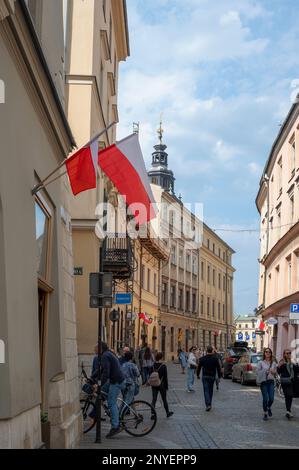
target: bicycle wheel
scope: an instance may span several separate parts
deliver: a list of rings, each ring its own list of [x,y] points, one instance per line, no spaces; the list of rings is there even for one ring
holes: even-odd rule
[[[96,424],[96,420],[91,420],[93,419],[89,417],[92,412],[92,416],[96,417],[96,411],[95,404],[91,401],[88,399],[81,399],[80,401],[81,409],[83,417],[83,433],[85,434],[89,432],[95,425]]]
[[[144,401],[139,400],[134,402],[129,406],[126,406],[121,413],[120,420],[121,424],[126,432],[131,435],[135,437],[142,437],[147,435],[153,430],[156,425],[157,421],[157,415],[155,409],[149,403]]]

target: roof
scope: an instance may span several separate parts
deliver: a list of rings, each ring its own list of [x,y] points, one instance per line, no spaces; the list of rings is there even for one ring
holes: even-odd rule
[[[240,315],[236,317],[235,318],[235,322],[252,321],[256,321],[258,320],[256,316],[252,314],[247,315],[243,314],[245,315]]]

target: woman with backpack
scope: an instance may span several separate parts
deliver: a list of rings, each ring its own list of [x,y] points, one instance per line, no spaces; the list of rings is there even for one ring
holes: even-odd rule
[[[143,379],[145,384],[147,384],[148,380],[149,377],[153,370],[154,360],[154,358],[150,348],[148,347],[146,347],[143,357],[143,363],[142,361],[143,368],[142,366],[143,374]]]
[[[167,419],[173,415],[173,412],[169,410],[167,399],[168,382],[167,367],[162,361],[163,356],[162,353],[157,353],[155,358],[155,362],[153,366],[153,371],[149,378],[148,382],[152,389],[152,405],[154,409],[156,404],[159,392],[160,393],[166,413]],[[151,418],[154,419],[154,416]]]
[[[298,368],[292,361],[292,353],[290,349],[286,349],[283,353],[283,359],[279,362],[278,369],[278,374],[280,375],[281,385],[284,393],[286,409],[286,417],[289,419],[293,418],[293,414],[291,412],[292,403],[294,395],[294,388],[293,390],[294,385],[295,373]]]
[[[272,412],[271,408],[274,401],[275,387],[275,377],[277,373],[277,364],[274,360],[272,350],[269,348],[265,348],[263,356],[263,360],[258,363],[256,371],[257,373],[257,384],[260,385],[262,395],[263,399],[263,407],[264,415],[263,419],[264,421],[268,420],[268,417],[272,417]]]

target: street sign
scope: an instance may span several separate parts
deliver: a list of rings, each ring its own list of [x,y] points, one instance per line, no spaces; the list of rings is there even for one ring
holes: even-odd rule
[[[94,296],[90,296],[90,308],[94,309],[103,308],[112,308],[112,297],[104,297]]]
[[[289,320],[292,321],[299,321],[299,304],[291,304],[290,307],[290,315]]]
[[[276,325],[278,324],[278,320],[275,318],[270,318],[270,319],[266,321],[266,324],[270,326],[271,325]]]
[[[130,293],[117,293],[115,296],[115,304],[118,305],[130,305],[132,302],[132,294]]]

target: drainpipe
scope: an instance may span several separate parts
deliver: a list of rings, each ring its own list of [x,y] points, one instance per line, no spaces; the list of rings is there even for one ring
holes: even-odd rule
[[[270,218],[270,201],[269,180],[270,180],[267,174],[265,174],[263,180],[263,181],[266,185],[267,193],[267,218],[266,239],[266,246],[265,257],[267,257],[269,252],[269,240]],[[267,281],[267,268],[265,265],[264,274],[264,278],[263,299],[263,310],[265,310],[266,306]],[[261,336],[261,348],[263,351],[264,343],[264,339],[262,334]]]

